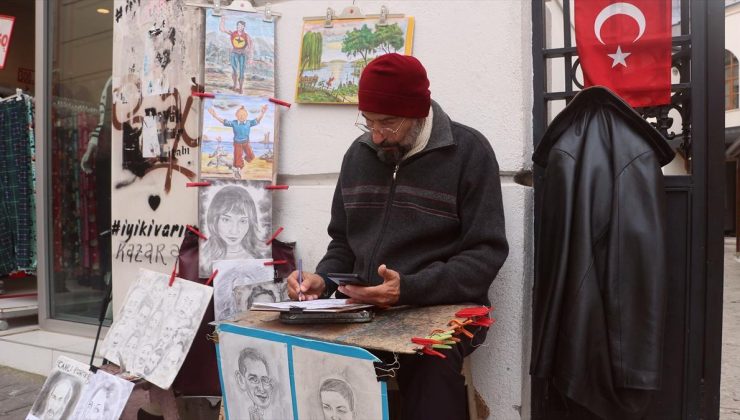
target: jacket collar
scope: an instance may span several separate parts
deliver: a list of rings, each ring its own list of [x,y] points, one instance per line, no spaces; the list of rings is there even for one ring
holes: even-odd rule
[[[443,111],[439,104],[432,100],[432,110],[433,114],[432,129],[429,141],[424,149],[413,156],[415,156],[440,148],[456,144],[452,134],[451,123],[449,116]],[[376,152],[379,148],[372,142],[371,133],[365,133],[358,138],[358,141],[370,147]]]
[[[625,123],[630,125],[638,131],[655,152],[662,167],[671,162],[675,154],[663,136],[648,122],[644,119],[628,104],[608,89],[600,86],[595,86],[583,90],[577,94],[569,104],[556,117],[548,127],[533,155],[532,160],[542,167],[546,167],[550,150],[557,142],[562,134],[576,119],[581,118],[583,114],[582,110],[592,110],[608,108],[620,116]]]

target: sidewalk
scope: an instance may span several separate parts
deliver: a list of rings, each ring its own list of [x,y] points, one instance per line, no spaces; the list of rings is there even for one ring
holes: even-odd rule
[[[725,238],[724,269],[723,324],[722,367],[720,411],[720,420],[740,419],[740,260],[735,255],[735,240],[731,238]]]

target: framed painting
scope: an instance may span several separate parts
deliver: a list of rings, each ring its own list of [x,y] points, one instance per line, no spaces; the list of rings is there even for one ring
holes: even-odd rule
[[[375,57],[388,53],[411,54],[413,37],[414,17],[389,18],[386,25],[378,25],[379,17],[358,19],[339,19],[332,21],[333,26],[329,29],[324,27],[325,20],[306,20],[303,25],[296,92],[296,102],[301,103],[334,104],[357,104],[358,81],[363,69]]]

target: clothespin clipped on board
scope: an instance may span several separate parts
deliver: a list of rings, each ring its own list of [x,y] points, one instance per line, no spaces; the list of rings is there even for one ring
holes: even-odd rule
[[[455,316],[459,318],[466,318],[472,321],[469,325],[474,326],[478,326],[489,327],[496,321],[488,315],[493,309],[493,307],[479,306],[481,307],[477,307],[465,308],[457,312]]]
[[[412,337],[411,339],[412,343],[422,345],[422,347],[417,351],[421,351],[424,354],[436,356],[445,359],[447,356],[435,350],[434,351],[434,346],[444,345],[444,341],[428,338]]]

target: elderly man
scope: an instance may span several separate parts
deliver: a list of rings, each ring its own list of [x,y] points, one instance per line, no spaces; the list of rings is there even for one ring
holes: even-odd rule
[[[290,298],[316,299],[334,294],[383,308],[395,305],[432,305],[470,302],[489,305],[487,292],[508,254],[497,160],[488,140],[474,129],[452,121],[436,102],[431,101],[426,70],[415,57],[389,54],[376,58],[364,69],[359,84],[359,112],[356,124],[365,133],[352,143],[345,155],[334,196],[328,230],[331,240],[326,254],[316,268],[316,274],[304,273],[300,291],[295,272],[287,279]],[[427,356],[402,357],[398,378],[402,399],[402,419],[459,419],[465,417],[467,405],[461,371],[462,361],[485,337],[485,331],[480,331],[472,343],[466,340],[445,353],[446,359]],[[347,285],[337,288],[325,275],[334,272],[359,274],[373,285],[369,287]]]

